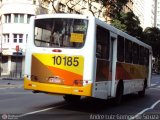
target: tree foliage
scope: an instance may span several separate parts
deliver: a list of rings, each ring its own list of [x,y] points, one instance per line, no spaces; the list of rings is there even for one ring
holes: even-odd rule
[[[121,30],[128,33],[129,34],[139,39],[142,39],[143,31],[142,27],[140,27],[140,22],[137,16],[135,16],[133,12],[124,13],[122,12],[118,15],[121,15],[117,18],[112,20],[111,23],[112,25]]]
[[[126,28],[126,32],[131,35],[138,38],[139,39],[143,38],[142,37],[142,30],[143,30],[141,26],[140,28],[140,22],[137,16],[134,16],[136,15],[132,12],[128,12],[128,14],[127,12],[124,18],[125,19],[121,21],[123,21],[123,25],[124,23],[127,27]]]
[[[145,42],[150,45],[152,46],[153,52],[153,56],[159,59],[160,59],[160,29],[159,29],[155,27],[149,27],[145,29],[143,35],[144,33],[143,38],[144,42]]]
[[[107,0],[106,2],[107,12],[107,16],[110,16],[112,20],[111,21],[111,25],[112,25],[121,30],[128,33],[129,34],[140,39],[142,38],[142,28],[140,26],[140,22],[137,16],[132,12],[124,13],[123,10],[124,6],[128,3],[128,0]]]
[[[123,7],[127,4],[128,0],[106,0],[106,4],[105,2],[106,6],[106,11],[107,9],[106,15],[111,17],[112,19],[116,19],[121,16],[120,15],[120,14],[123,9]]]
[[[105,9],[106,7],[106,0],[84,0],[88,3],[87,4],[86,6],[82,6],[84,7],[79,9],[81,10],[85,10],[84,9],[88,11],[86,12],[89,12],[94,16],[98,14],[96,13],[100,14],[100,12],[98,9],[96,12],[93,6],[94,3],[101,3],[100,10],[101,10]],[[63,12],[59,10],[61,9],[60,8],[59,6],[62,1],[64,2],[63,0],[42,0],[42,4],[43,2],[47,2],[52,5],[52,7],[55,13]],[[65,0],[65,5],[67,7],[71,9],[75,10],[76,6],[79,6],[77,5],[81,4],[82,0]],[[62,11],[65,12],[70,12],[68,11]],[[104,11],[100,11],[102,12]]]
[[[150,45],[152,46],[153,55],[155,58],[155,60],[153,64],[154,64],[154,66],[155,72],[156,72],[160,73],[160,29],[159,29],[155,27],[149,27],[145,29],[143,34],[144,34],[143,38],[144,42],[145,42]]]

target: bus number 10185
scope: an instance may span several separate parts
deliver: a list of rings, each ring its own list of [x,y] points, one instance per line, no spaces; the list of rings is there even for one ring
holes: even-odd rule
[[[79,57],[63,56],[54,56],[52,57],[53,59],[53,64],[56,65],[60,65],[69,66],[73,66],[77,67],[79,64]]]

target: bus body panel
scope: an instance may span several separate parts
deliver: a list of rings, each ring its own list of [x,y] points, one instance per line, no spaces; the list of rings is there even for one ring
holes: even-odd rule
[[[34,42],[30,40],[27,44],[28,44],[28,48],[26,53],[25,72],[24,88],[30,90],[32,90],[42,92],[49,92],[53,94],[69,94],[85,96],[92,96],[92,86],[94,79],[95,74],[94,73],[95,69],[93,64],[94,64],[95,59],[94,58],[94,52],[95,48],[93,47],[95,44],[95,36],[91,35],[92,34],[87,34],[85,44],[82,48],[76,49],[60,48],[53,48],[37,47]],[[95,26],[93,25],[95,21],[94,17],[88,18],[84,17],[78,17],[78,19],[90,19],[88,25],[88,29],[87,33],[91,33],[90,32],[94,33],[95,32],[94,28]],[[42,17],[32,17],[31,20],[31,26],[34,26],[34,20]],[[34,35],[30,34],[29,38],[34,40]],[[56,18],[56,17],[60,18],[62,17],[56,15],[52,18]],[[55,49],[57,50],[57,49],[61,51],[62,52],[54,52]],[[66,18],[71,18],[72,16],[68,17],[66,14]],[[30,33],[34,33],[33,29]],[[93,72],[88,72],[88,71],[92,71]]]
[[[148,76],[148,67],[146,66],[136,64],[138,65],[136,65],[124,63],[117,62],[116,77],[117,80],[123,80],[121,79],[126,80],[139,79],[144,80],[146,78],[147,80]]]
[[[72,86],[77,84],[78,85],[80,86],[84,84],[83,83],[79,83],[77,82],[82,82],[83,78],[84,60],[83,56],[78,56],[59,54],[47,54],[35,53],[33,54],[32,55],[32,65],[31,69],[32,81],[42,82],[47,83],[60,84]],[[46,72],[43,74],[41,73]]]
[[[37,92],[41,92],[53,94],[59,94],[63,95],[68,94],[76,95],[85,96],[91,96],[91,94],[92,84],[88,84],[84,86],[80,87],[76,86],[70,86],[64,85],[52,84],[44,83],[36,82],[32,81],[26,77],[24,77],[24,88],[27,90],[32,90]]]

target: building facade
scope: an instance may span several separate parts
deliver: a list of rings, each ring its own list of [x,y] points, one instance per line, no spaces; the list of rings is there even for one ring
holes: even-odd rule
[[[140,25],[143,29],[144,23],[144,0],[133,0],[133,11],[135,15],[139,18],[140,21]]]
[[[156,2],[156,8],[155,15],[156,13],[155,22],[155,26],[160,29],[160,0],[155,0]]]
[[[25,53],[26,43],[28,39],[29,23],[30,17],[34,15],[39,14],[47,13],[47,11],[45,8],[41,7],[38,0],[1,0],[0,3],[0,45],[1,43],[0,52],[2,53],[1,60],[1,69],[0,71],[2,76],[21,77],[23,76],[24,63]]]
[[[133,10],[134,14],[138,17],[140,21],[140,25],[143,29],[144,30],[146,29],[144,28],[150,27],[154,27],[155,25],[154,26],[155,22],[154,20],[155,18],[155,0],[133,0]]]
[[[144,22],[143,29],[147,28],[148,27],[154,27],[155,25],[155,0],[144,0]]]

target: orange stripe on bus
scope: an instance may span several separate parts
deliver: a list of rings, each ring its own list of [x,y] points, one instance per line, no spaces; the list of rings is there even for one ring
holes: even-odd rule
[[[64,84],[67,85],[74,85],[74,80],[83,80],[83,76],[72,72],[57,68],[49,66],[48,67],[50,71],[52,71],[55,76],[59,76],[60,78],[64,80]]]

